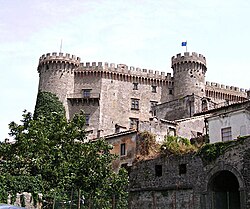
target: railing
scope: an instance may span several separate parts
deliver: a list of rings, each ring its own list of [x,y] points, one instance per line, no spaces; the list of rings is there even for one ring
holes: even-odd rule
[[[100,93],[71,93],[73,94],[68,94],[67,97],[69,99],[100,99]]]

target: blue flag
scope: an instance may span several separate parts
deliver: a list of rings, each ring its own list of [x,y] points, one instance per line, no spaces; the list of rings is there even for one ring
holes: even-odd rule
[[[182,46],[187,46],[187,42],[182,42]]]

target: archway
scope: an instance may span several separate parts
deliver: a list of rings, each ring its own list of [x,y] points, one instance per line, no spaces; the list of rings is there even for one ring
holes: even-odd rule
[[[239,183],[236,176],[231,172],[226,170],[222,170],[224,171],[220,171],[213,175],[210,182],[210,188],[212,204],[212,209],[241,209],[240,198]]]

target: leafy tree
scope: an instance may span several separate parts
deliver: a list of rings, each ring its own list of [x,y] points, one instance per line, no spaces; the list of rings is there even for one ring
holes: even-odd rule
[[[111,166],[111,162],[115,159],[115,155],[109,154],[112,147],[105,141],[101,139],[93,142],[86,142],[86,134],[83,128],[85,124],[85,119],[83,114],[77,114],[68,122],[61,110],[57,112],[52,108],[40,108],[37,103],[34,118],[31,113],[24,111],[23,118],[20,125],[14,122],[10,122],[10,135],[14,140],[14,142],[5,141],[0,143],[0,154],[1,158],[0,175],[0,198],[4,203],[8,194],[12,194],[14,198],[16,193],[25,191],[32,192],[34,198],[40,191],[43,195],[44,204],[51,208],[55,206],[55,200],[66,201],[72,200],[72,193],[78,191],[78,197],[84,197],[85,201],[84,208],[113,208],[116,203],[116,208],[123,207],[126,202],[126,186],[128,183],[127,173],[123,170],[118,173],[114,173]],[[56,96],[53,101],[57,101]]]
[[[166,136],[164,139],[163,144],[162,142],[161,148],[162,152],[166,154],[183,154],[191,152],[197,151],[198,148],[194,145],[193,146],[187,138],[185,138],[177,136]]]
[[[36,118],[41,115],[46,116],[53,112],[55,112],[61,115],[65,115],[65,110],[63,104],[60,102],[58,97],[54,94],[50,92],[39,91],[37,97],[34,114],[34,118]]]

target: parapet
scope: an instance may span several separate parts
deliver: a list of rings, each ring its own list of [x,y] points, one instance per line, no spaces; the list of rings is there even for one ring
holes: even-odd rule
[[[246,93],[247,91],[247,89],[237,87],[225,85],[223,84],[218,84],[220,83],[206,81],[206,86],[208,87],[224,90],[237,92],[241,92]]]
[[[75,56],[76,55],[71,55],[67,53],[61,53],[61,52],[57,54],[58,53],[54,52],[52,53],[48,53],[45,55],[44,53],[39,59],[39,65],[50,62],[50,63],[57,62],[67,62],[71,64],[75,64],[75,65],[79,66],[80,62],[80,58]]]
[[[192,52],[191,54],[188,52],[184,52],[184,55],[181,55],[181,53],[177,54],[177,55],[172,57],[171,62],[172,60],[172,67],[175,64],[179,63],[192,62],[197,62],[202,64],[206,66],[206,58],[201,54],[197,54],[196,52]]]
[[[88,70],[112,72],[121,73],[132,75],[141,76],[150,78],[154,78],[167,80],[171,80],[171,73],[167,73],[167,77],[165,74],[165,72],[153,71],[155,70],[147,69],[142,69],[138,67],[130,66],[125,65],[127,64],[119,64],[103,62],[95,62],[89,63],[91,62],[86,62],[84,63],[80,63],[80,67],[76,70],[79,71],[84,71]]]

